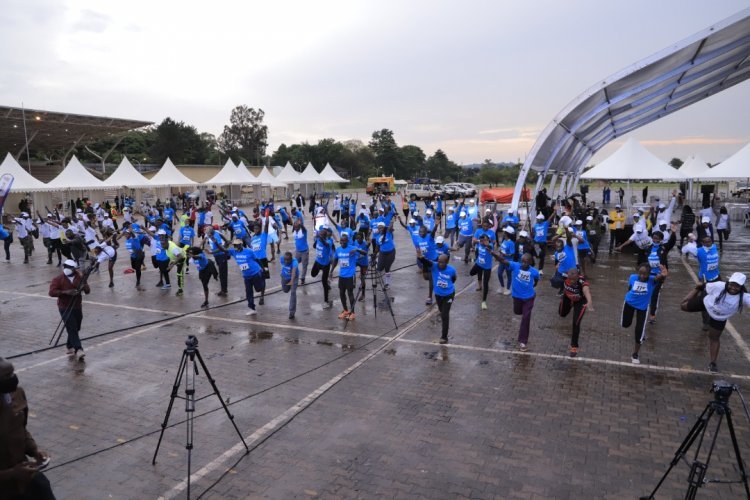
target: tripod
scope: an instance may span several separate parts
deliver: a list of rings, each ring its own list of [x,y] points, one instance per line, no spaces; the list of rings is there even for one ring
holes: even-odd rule
[[[70,317],[72,313],[76,299],[80,295],[83,288],[85,286],[90,275],[95,266],[90,265],[83,272],[82,278],[76,288],[76,295],[69,302],[61,317],[60,321],[54,331],[48,345],[52,345],[54,339],[54,346],[56,347],[60,340],[62,334],[65,329],[65,323]]]
[[[377,289],[379,284],[396,329],[398,329],[398,325],[392,306],[392,299],[388,294],[382,275],[377,271],[377,253],[370,254],[370,261],[364,278],[361,282],[355,302],[357,302],[364,297],[365,291],[365,284],[369,278],[370,280],[373,298],[373,306],[375,313],[376,318],[377,316],[378,305],[377,300]]]
[[[728,403],[729,397],[733,391],[737,391],[740,395],[743,406],[747,414],[747,407],[741,393],[736,385],[731,385],[724,381],[715,381],[710,392],[714,392],[715,399],[709,402],[684,440],[677,450],[668,468],[650,495],[641,497],[641,500],[652,500],[659,489],[673,468],[681,459],[688,463],[685,457],[692,445],[698,441],[693,460],[690,464],[690,472],[688,478],[688,487],[684,498],[690,500],[695,498],[699,488],[708,483],[743,483],[747,498],[750,499],[750,489],[747,476],[741,456]],[[737,481],[709,480],[705,478],[724,416],[728,427],[741,479]],[[718,416],[718,420],[705,457],[705,461],[700,461],[699,456],[707,428],[713,416]],[[750,413],[747,417],[750,421]]]
[[[205,399],[215,394],[218,398],[223,408],[246,449],[247,454],[250,450],[245,440],[234,421],[234,417],[230,412],[221,395],[218,388],[205,363],[197,347],[199,342],[195,336],[189,335],[185,343],[186,347],[183,352],[171,394],[170,400],[164,420],[162,424],[159,438],[152,461],[152,465],[156,464],[156,459],[169,418],[176,398],[185,399],[187,418],[187,436],[186,447],[188,451],[187,498],[190,499],[191,454],[193,447],[193,438],[195,402]],[[199,373],[196,358],[200,364],[213,390],[211,394],[195,399],[195,378]],[[183,376],[185,377],[185,398],[177,395]],[[191,367],[187,368],[190,362]]]

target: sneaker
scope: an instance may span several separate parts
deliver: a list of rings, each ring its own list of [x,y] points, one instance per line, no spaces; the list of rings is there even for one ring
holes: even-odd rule
[[[389,284],[385,284],[383,288],[384,290],[388,290],[390,287],[390,285]]]
[[[487,310],[488,308],[486,301],[483,301],[481,304],[481,309],[483,310]]]
[[[295,315],[294,313],[290,313],[289,315],[289,319],[294,319]]]
[[[82,349],[76,353],[76,357],[78,361],[83,362],[85,357],[85,353]]]
[[[185,269],[185,274],[189,274],[189,269]]]
[[[448,343],[448,339],[446,338],[440,338],[438,342],[440,343],[438,344],[446,344]]]
[[[164,281],[160,281],[154,286],[158,287],[162,287],[164,283],[162,282]]]
[[[333,304],[332,301],[327,301],[329,302],[324,302],[323,307],[323,309],[331,309]]]
[[[475,291],[481,291],[482,289],[482,288],[479,284],[475,289]]]
[[[526,344],[524,343],[519,343],[518,345],[518,349],[522,352],[526,352],[528,349]]]
[[[365,295],[366,294],[362,293],[359,298],[358,300],[359,302],[363,302],[365,299]]]
[[[72,356],[75,355],[75,350],[72,348],[68,348],[66,352],[66,353],[68,356]]]
[[[511,290],[510,288],[506,288],[503,292],[504,295],[509,295],[511,294]]]
[[[710,362],[708,368],[709,372],[713,372],[714,373],[719,371],[716,363],[714,362]]]
[[[564,291],[565,290],[562,289],[558,290],[557,295],[559,297],[563,296],[564,292]]]
[[[219,291],[221,292],[217,292],[217,296],[222,297],[226,297],[228,295],[227,291]]]
[[[428,298],[425,302],[425,305],[432,305],[433,301],[433,299],[432,298]]]
[[[345,319],[349,316],[349,312],[347,310],[343,310],[338,316],[338,319]]]
[[[206,302],[202,303],[200,307],[203,308],[207,308],[209,307],[209,303],[208,301],[204,301]]]
[[[569,353],[570,358],[571,357],[576,357],[578,352],[578,348],[576,347],[572,347],[571,345]]]
[[[639,355],[635,353],[631,355],[631,362],[634,364],[640,364]]]
[[[539,270],[539,275],[541,276],[545,275],[544,274],[543,270]]]
[[[169,289],[171,288],[171,284],[167,283],[168,284],[164,284],[161,288],[164,290],[165,289]]]
[[[351,321],[356,319],[356,316],[354,312],[351,312],[348,316],[347,320]]]
[[[305,284],[305,278],[301,278],[300,280],[300,284],[303,285]]]
[[[110,282],[108,286],[110,288],[114,288],[114,286],[115,286],[113,282]]]
[[[139,288],[140,286],[140,282],[137,281],[135,285],[136,288]]]
[[[504,290],[504,287],[501,287],[497,289],[497,293],[499,294],[503,294]]]
[[[182,289],[178,289],[176,293],[176,296],[182,296],[183,294],[184,293]]]
[[[264,305],[264,297],[260,297],[259,300],[259,305]]]
[[[244,315],[249,316],[253,316],[257,314],[257,313],[255,309],[251,309]]]

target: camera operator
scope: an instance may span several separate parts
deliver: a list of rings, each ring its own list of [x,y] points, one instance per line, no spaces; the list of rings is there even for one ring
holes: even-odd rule
[[[85,354],[79,336],[79,332],[82,322],[82,298],[81,293],[90,294],[90,288],[84,277],[78,269],[78,264],[74,261],[69,259],[63,262],[63,273],[54,278],[50,284],[49,295],[58,298],[57,303],[58,309],[64,322],[67,333],[67,354],[76,357],[79,361],[83,361]]]
[[[40,470],[39,465],[47,461],[47,455],[39,450],[33,438],[26,428],[28,417],[28,408],[24,390],[18,386],[18,379],[10,362],[0,358],[0,500],[46,500],[55,498],[48,480]],[[27,457],[33,457],[32,462]]]

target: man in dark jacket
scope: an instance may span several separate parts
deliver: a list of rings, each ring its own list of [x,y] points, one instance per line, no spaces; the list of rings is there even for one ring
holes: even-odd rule
[[[79,332],[82,322],[82,293],[89,294],[91,289],[78,269],[78,263],[70,259],[63,262],[63,273],[54,278],[50,284],[49,295],[58,298],[57,303],[58,309],[64,322],[67,333],[67,341],[68,355],[75,356],[79,361],[83,361],[85,354],[79,336]]]

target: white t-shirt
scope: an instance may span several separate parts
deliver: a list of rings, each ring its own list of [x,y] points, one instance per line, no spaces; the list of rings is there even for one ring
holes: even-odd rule
[[[102,250],[97,257],[97,262],[101,264],[102,263],[110,260],[115,257],[115,252],[114,248],[108,245],[106,245],[100,249]]]
[[[719,214],[716,226],[716,229],[721,229],[723,230],[728,228],[729,224],[729,215],[727,214]]]
[[[213,217],[213,213],[210,211],[206,211],[205,213],[204,224],[208,225],[212,225]]]
[[[722,299],[716,304],[716,300],[724,289],[726,284],[722,281],[706,283],[705,289],[707,293],[703,300],[704,305],[711,318],[718,321],[725,321],[738,312],[739,306],[740,294],[734,295],[726,293]],[[743,294],[744,307],[750,307],[750,293]]]

